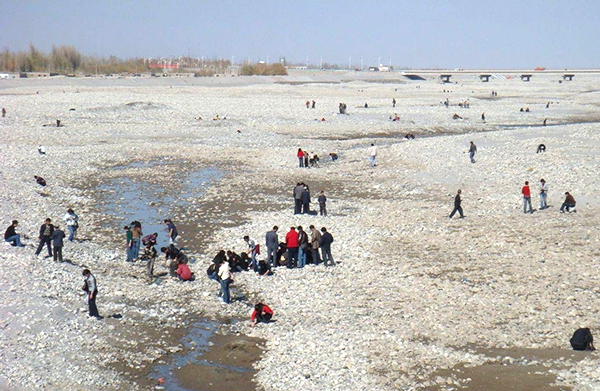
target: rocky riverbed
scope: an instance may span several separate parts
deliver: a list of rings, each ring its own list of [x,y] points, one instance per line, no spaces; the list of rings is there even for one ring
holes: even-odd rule
[[[301,390],[491,389],[486,379],[492,375],[515,389],[557,389],[592,390],[600,387],[596,353],[572,354],[568,341],[575,328],[585,325],[597,330],[599,239],[598,135],[594,121],[600,96],[592,87],[599,76],[587,73],[571,83],[559,83],[549,74],[530,84],[500,79],[486,85],[466,76],[457,84],[443,85],[434,81],[381,84],[356,80],[338,84],[285,85],[268,83],[225,86],[206,84],[166,86],[148,79],[135,85],[46,82],[12,81],[0,86],[0,104],[7,108],[7,117],[0,120],[1,197],[0,210],[5,226],[17,218],[21,232],[29,236],[26,248],[3,247],[0,269],[1,389],[128,390],[155,388],[152,370],[186,349],[183,340],[199,318],[221,321],[219,334],[252,336],[266,341],[254,368],[258,373],[240,389]],[[337,267],[278,268],[272,277],[259,277],[249,272],[235,275],[236,298],[230,306],[217,301],[217,284],[205,277],[205,270],[219,249],[243,251],[246,233],[263,243],[265,233],[277,224],[283,239],[288,226],[325,226],[334,235],[333,254]],[[168,217],[181,227],[181,244],[188,249],[197,281],[182,284],[163,275],[149,280],[143,265],[125,263],[122,223],[144,205],[149,225]],[[38,228],[47,216],[58,222],[69,207],[80,215],[79,241],[65,244],[63,264],[34,255]],[[309,184],[314,202],[320,189],[327,193],[329,217],[293,215],[292,188],[298,180]],[[82,288],[81,268],[88,267],[98,278],[100,321],[88,318]],[[531,184],[535,208],[540,177],[549,183],[549,209],[523,214],[520,190],[527,179]],[[252,304],[260,300],[274,308],[277,322],[252,328],[247,321]],[[320,168],[298,169],[295,151],[300,147],[321,156]],[[465,219],[448,219],[457,189],[462,188]],[[576,197],[577,213],[558,213],[567,190]],[[378,146],[377,167],[370,167],[367,150],[372,142]],[[476,164],[470,163],[467,152],[470,140],[477,144]],[[183,370],[184,385],[194,384],[194,370]],[[339,101],[348,103],[348,115],[336,115]],[[32,175],[44,176],[49,186],[42,189]],[[60,117],[64,127],[42,127]],[[305,109],[306,99],[317,100],[317,109]],[[197,373],[197,385],[212,375]],[[547,146],[546,153],[534,153],[541,142]],[[401,139],[409,131],[417,136],[413,141]],[[340,157],[335,163],[326,156],[332,151]],[[38,144],[46,146],[46,155],[37,154]],[[469,99],[469,110],[455,105]],[[500,91],[498,98],[490,99],[491,89]],[[205,169],[215,174],[199,180]],[[388,120],[397,111],[401,121]],[[212,121],[215,113],[228,119]],[[439,103],[449,98],[449,109]],[[455,111],[464,119],[452,120]]]

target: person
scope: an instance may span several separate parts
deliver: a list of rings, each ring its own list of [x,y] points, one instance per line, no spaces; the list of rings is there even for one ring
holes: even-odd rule
[[[324,226],[321,229],[322,235],[319,244],[321,248],[322,257],[324,264],[324,266],[328,266],[328,260],[332,267],[336,265],[331,254],[331,245],[334,240],[332,236]]]
[[[299,168],[303,168],[304,164],[304,153],[301,148],[298,148],[297,155],[298,160],[299,164]]]
[[[309,248],[309,243],[308,234],[304,231],[302,226],[297,226],[298,234],[298,247],[297,268],[303,268],[306,264],[307,257],[307,253]]]
[[[373,142],[372,144],[371,142],[371,147],[369,151],[370,160],[372,167],[376,166],[375,162],[377,154],[377,149]]]
[[[278,267],[277,251],[279,246],[278,234],[277,236],[278,227],[275,225],[271,231],[267,232],[266,237],[267,259],[271,266],[272,267]]]
[[[133,254],[132,250],[133,240],[133,235],[132,231],[129,226],[124,226],[124,230],[126,231],[126,261],[129,262],[133,262]]]
[[[187,264],[184,263],[183,260],[179,260],[178,263],[178,267],[176,271],[176,273],[181,281],[192,281],[193,277],[193,274]]]
[[[368,103],[366,102],[365,101],[364,108],[368,108]]]
[[[6,115],[6,110],[3,106],[2,111],[2,117],[4,118]]]
[[[392,100],[392,105],[394,109],[396,106],[396,101],[394,97]]]
[[[574,350],[583,351],[587,350],[592,351],[596,350],[593,344],[593,337],[589,328],[580,328],[575,331],[570,341],[571,346]]]
[[[331,156],[332,161],[334,161],[338,160],[338,155],[335,153],[329,153],[330,158]]]
[[[536,152],[537,153],[545,152],[546,150],[546,146],[543,144],[539,144]]]
[[[223,262],[219,268],[218,275],[221,281],[221,288],[222,298],[223,302],[229,304],[230,302],[230,291],[229,287],[233,280],[231,275],[230,266],[228,262]]]
[[[530,191],[529,182],[525,180],[525,184],[522,189],[523,199],[523,207],[524,213],[533,213],[531,201],[531,195]],[[529,205],[529,211],[527,211],[527,205]]]
[[[451,219],[458,210],[460,217],[460,218],[464,218],[462,206],[461,208],[461,193],[462,193],[461,189],[458,189],[456,197],[455,195],[454,204],[454,208],[449,217]]]
[[[316,102],[314,101],[316,100],[312,100],[312,107],[311,105],[312,109],[315,109]]]
[[[310,225],[309,230],[310,228],[311,234],[310,239],[311,251],[312,261],[315,265],[319,263],[320,263],[321,259],[320,260],[319,250],[321,238],[321,233],[313,226],[315,225]]]
[[[143,236],[141,225],[139,222],[135,221],[133,225],[132,234],[132,243],[131,247],[132,257],[133,261],[138,260],[141,241],[141,237]]]
[[[545,180],[542,178],[540,181],[540,210],[546,209],[547,207],[547,202],[548,185],[547,185]]]
[[[256,271],[259,276],[268,276],[273,275],[273,273],[269,267],[265,260],[259,260],[257,269]]]
[[[327,216],[326,204],[327,198],[324,193],[324,191],[321,191],[319,196],[318,199],[319,207],[321,216]]]
[[[56,261],[63,262],[62,247],[63,249],[64,244],[63,240],[66,236],[64,232],[60,228],[58,225],[56,225],[53,232],[51,237],[53,246],[53,259],[56,263]]]
[[[78,217],[75,213],[73,209],[68,209],[68,210],[64,216],[63,219],[66,223],[69,231],[69,235],[68,239],[71,243],[73,241],[75,234],[79,226],[78,225]]]
[[[543,126],[547,126],[547,119],[546,117],[543,121]]]
[[[301,182],[297,182],[297,184],[294,188],[293,191],[294,203],[295,201],[294,208],[294,214],[299,214],[301,213],[302,205],[302,194],[304,190],[304,184]]]
[[[560,209],[561,214],[562,212],[563,214],[566,208],[566,212],[570,212],[570,208],[575,208],[576,204],[576,202],[573,196],[567,191],[566,193],[565,191],[565,200],[562,205]]]
[[[157,252],[154,246],[156,243],[156,241],[151,241],[146,244],[144,257],[147,259],[147,270],[149,278],[153,278],[153,273],[155,261],[157,257]]]
[[[257,268],[256,256],[259,249],[258,250],[255,239],[254,240],[247,235],[243,237],[243,239],[247,244],[248,245],[248,249],[247,253],[249,253],[251,258],[251,262],[252,268],[255,272]]]
[[[161,252],[165,254],[165,266],[169,266],[169,272],[171,276],[176,276],[176,271],[180,262],[187,264],[188,260],[187,256],[180,250],[182,249],[177,249],[173,244],[168,247],[162,247]]]
[[[303,186],[303,190],[301,194],[302,212],[304,214],[306,214],[310,212],[310,194],[309,190],[307,186]]]
[[[268,324],[274,314],[273,310],[266,305],[262,303],[257,303],[254,308],[254,310],[251,315],[251,326],[254,327],[258,323],[262,322]]]
[[[44,155],[46,154],[46,150],[44,146],[43,145],[39,145],[38,148],[38,152],[40,155]]]
[[[4,236],[5,242],[9,242],[12,246],[25,247],[21,242],[20,239],[20,235],[16,232],[16,228],[19,224],[17,220],[13,220],[11,224],[6,230]]]
[[[43,187],[47,186],[47,184],[44,178],[40,177],[41,176],[34,175],[34,177],[39,185]]]
[[[474,157],[477,152],[477,148],[473,141],[471,141],[470,144],[469,152],[469,156],[471,161],[471,163],[475,163]]]
[[[309,168],[309,155],[308,151],[304,150],[303,153],[304,162],[304,166],[305,168]]]
[[[287,249],[288,253],[288,257],[287,268],[293,268],[295,262],[296,264],[298,260],[299,246],[299,235],[294,226],[292,226],[288,232],[285,237],[285,242]]]
[[[481,116],[481,120],[484,121],[485,121],[485,113],[482,113]]]
[[[164,222],[167,226],[167,228],[169,232],[168,236],[169,238],[169,244],[174,244],[175,240],[178,235],[178,233],[177,229],[173,223],[170,219],[165,219]]]
[[[51,218],[47,218],[44,224],[40,226],[39,237],[40,242],[37,249],[34,255],[38,256],[45,245],[47,246],[48,255],[46,258],[53,257],[51,248],[52,234],[54,230],[54,227],[51,222]]]
[[[306,102],[306,108],[309,109],[310,107],[310,102],[308,99]]]
[[[96,304],[96,300],[98,291],[97,283],[95,277],[91,273],[89,269],[84,269],[82,273],[84,280],[84,284],[82,289],[87,293],[89,312],[89,317],[95,317],[98,319],[102,319],[99,314]]]

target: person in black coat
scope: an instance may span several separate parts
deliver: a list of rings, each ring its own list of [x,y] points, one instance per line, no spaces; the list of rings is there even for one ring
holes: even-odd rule
[[[302,209],[302,214],[306,214],[310,212],[310,193],[308,187],[305,186],[302,193],[301,197]]]
[[[52,239],[52,235],[54,231],[54,227],[51,223],[51,219],[47,218],[44,223],[40,228],[39,236],[40,242],[36,251],[35,254],[37,257],[40,254],[45,244],[47,246],[48,254],[47,258],[53,257],[51,245]]]
[[[572,348],[575,350],[583,351],[586,350],[594,351],[595,349],[593,342],[593,337],[589,328],[580,328],[575,331],[570,341]]]
[[[461,205],[461,191],[460,189],[457,191],[457,195],[455,197],[454,204],[454,208],[449,217],[450,218],[452,218],[457,211],[458,211],[460,215],[460,219],[464,217],[463,212]]]
[[[63,262],[62,249],[64,245],[63,241],[66,236],[63,230],[61,230],[59,226],[55,226],[51,237],[53,244],[53,259],[56,263],[56,261]]]

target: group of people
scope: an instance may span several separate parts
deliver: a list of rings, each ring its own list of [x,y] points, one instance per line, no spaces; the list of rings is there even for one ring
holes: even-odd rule
[[[301,168],[318,167],[320,159],[317,154],[313,154],[312,158],[310,155],[307,151],[303,151],[300,147],[299,149],[298,147],[297,156],[299,163],[299,168]]]
[[[531,198],[531,189],[528,181],[525,181],[525,183],[521,190],[523,198],[523,213],[533,213]],[[548,189],[548,185],[543,177],[540,181],[539,190],[540,206],[540,210],[548,209],[547,201]],[[576,205],[576,202],[573,196],[567,191],[565,194],[565,199],[560,209],[560,213],[569,212],[572,210],[576,213],[574,209]],[[458,211],[460,218],[464,218],[463,210],[461,204],[461,196],[462,192],[459,188],[454,200],[454,208],[449,216],[451,219]]]
[[[285,265],[288,268],[302,268],[307,264],[318,264],[323,262],[324,266],[335,266],[331,251],[331,245],[334,240],[332,235],[328,232],[326,227],[322,227],[320,231],[313,225],[309,225],[309,232],[304,231],[303,226],[293,227],[286,233],[284,242],[279,242],[278,230],[280,229],[276,226],[271,230],[266,233],[265,238],[267,253],[267,265],[271,268]]]
[[[302,182],[297,182],[296,186],[293,189],[292,195],[294,199],[294,214],[308,214],[311,212],[310,209],[311,198],[309,186]],[[317,200],[319,205],[319,215],[326,217],[327,215],[327,198],[324,192],[325,191],[321,191]]]
[[[37,257],[46,246],[48,254],[46,258],[53,258],[54,261],[63,262],[63,255],[62,250],[64,246],[64,240],[67,236],[58,224],[53,224],[51,219],[47,218],[40,228],[38,237],[39,243],[35,253]],[[16,231],[19,224],[18,220],[13,220],[11,224],[5,231],[4,240],[13,246],[18,247],[25,247],[21,241],[21,235]],[[68,240],[72,242],[79,226],[78,223],[79,218],[72,209],[68,209],[63,217],[69,232]]]

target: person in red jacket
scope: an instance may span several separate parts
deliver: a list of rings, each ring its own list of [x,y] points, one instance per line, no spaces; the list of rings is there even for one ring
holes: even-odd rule
[[[303,168],[304,166],[304,153],[301,148],[298,148],[297,157],[299,161],[299,168]]]
[[[299,236],[298,232],[295,229],[295,227],[291,227],[289,232],[287,233],[285,238],[286,242],[286,246],[288,253],[288,257],[287,268],[293,268],[295,263],[297,263],[298,258]]]
[[[180,259],[176,273],[181,281],[191,281],[192,279],[192,273],[187,264],[186,264],[181,260]]]
[[[522,189],[523,199],[523,207],[524,213],[533,213],[531,201],[531,193],[528,181],[525,181],[525,184]],[[527,211],[527,204],[529,207],[529,211]]]
[[[257,323],[261,322],[268,323],[271,319],[274,314],[273,310],[266,305],[262,303],[257,303],[254,308],[254,310],[251,315],[251,326],[254,327]]]

